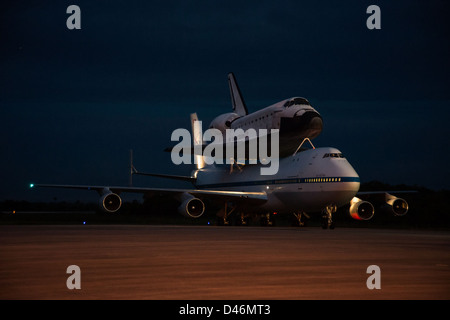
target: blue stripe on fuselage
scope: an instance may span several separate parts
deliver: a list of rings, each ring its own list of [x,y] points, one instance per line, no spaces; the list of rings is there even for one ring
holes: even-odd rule
[[[206,188],[214,188],[235,187],[265,185],[293,184],[306,183],[330,183],[353,182],[360,182],[360,177],[312,177],[310,178],[290,178],[284,179],[264,180],[246,181],[206,184],[197,185],[197,187]]]

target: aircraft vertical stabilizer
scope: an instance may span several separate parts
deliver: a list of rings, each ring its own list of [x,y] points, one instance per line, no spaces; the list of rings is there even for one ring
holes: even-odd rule
[[[228,80],[229,84],[232,103],[233,109],[234,112],[241,116],[244,116],[248,114],[248,111],[243,98],[240,90],[233,73],[229,73],[228,76]]]
[[[196,113],[194,113],[190,115],[192,130],[192,134],[194,149],[195,157],[194,155],[195,164],[197,165],[197,169],[201,169],[205,167],[205,162],[202,153],[202,143],[203,145],[202,136],[202,132],[201,123],[198,119],[198,117]]]

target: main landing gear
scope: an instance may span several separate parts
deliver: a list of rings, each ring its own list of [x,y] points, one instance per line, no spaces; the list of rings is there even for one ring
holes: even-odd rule
[[[217,214],[217,225],[222,226],[234,225],[239,226],[244,226],[249,225],[251,221],[256,222],[254,221],[259,218],[260,226],[275,226],[275,221],[276,213],[257,214],[255,213],[246,213],[237,208],[235,204],[228,202],[227,201]],[[332,218],[333,214],[337,212],[337,206],[334,204],[329,204],[322,210],[321,221],[321,225],[323,229],[335,229],[335,223]],[[293,213],[294,219],[293,226],[302,227],[306,226],[306,221],[311,217],[305,212],[300,211]]]
[[[275,214],[268,213],[260,216],[260,222],[261,226],[275,226]]]
[[[332,216],[337,210],[337,206],[335,205],[327,205],[322,211],[322,228],[325,229],[330,228],[328,229],[333,229],[335,228],[335,224],[333,220],[332,221]]]
[[[310,219],[310,216],[305,212],[301,211],[297,213],[294,212],[293,215],[295,219],[293,222],[292,226],[298,227],[302,227],[306,226],[306,219]]]
[[[230,221],[229,218],[231,214],[235,211],[236,207],[236,206],[230,203],[226,202],[225,202],[224,206],[217,214],[217,225],[221,226],[225,226],[230,225]]]
[[[257,220],[259,217],[260,226],[275,226],[275,219],[276,213],[256,214],[248,214],[240,210],[236,210],[237,207],[234,203],[226,202],[222,208],[217,212],[217,225],[222,226],[229,226],[233,225],[240,226],[246,226],[250,225],[251,220]]]

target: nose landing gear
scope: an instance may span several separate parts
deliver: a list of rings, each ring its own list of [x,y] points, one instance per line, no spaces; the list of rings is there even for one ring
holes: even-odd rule
[[[322,228],[325,229],[330,228],[328,229],[333,229],[335,228],[335,224],[333,220],[332,221],[332,216],[337,210],[337,206],[333,204],[326,206],[322,211]]]

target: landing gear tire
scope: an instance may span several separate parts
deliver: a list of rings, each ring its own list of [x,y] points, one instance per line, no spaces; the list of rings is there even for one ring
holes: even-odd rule
[[[217,220],[217,226],[227,226],[231,225],[230,221],[229,220],[222,217],[218,217]]]
[[[235,225],[238,226],[248,226],[250,221],[250,217],[247,216],[243,213],[240,214],[236,216]]]
[[[322,223],[322,229],[327,229],[329,228],[331,230],[335,229],[335,223],[333,222],[330,223],[326,220],[329,220],[325,218],[323,222]]]
[[[261,226],[275,226],[276,224],[275,219],[273,215],[273,214],[268,213],[266,214],[261,216],[260,221]]]
[[[327,218],[322,216],[322,224],[321,222],[322,229],[327,229],[328,227],[328,225]]]

